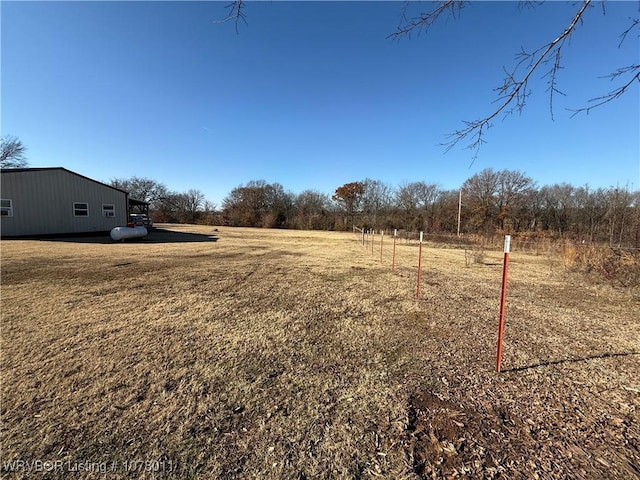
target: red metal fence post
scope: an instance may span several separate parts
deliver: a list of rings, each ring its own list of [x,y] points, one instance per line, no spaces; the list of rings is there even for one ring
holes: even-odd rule
[[[421,268],[422,247],[423,237],[423,233],[421,230],[420,234],[419,243],[419,251],[418,268],[417,283],[416,294],[416,298],[419,299],[420,295],[420,290]]]
[[[381,265],[383,262],[383,246],[384,230],[381,230],[381,234],[380,249],[380,259]]]
[[[504,245],[504,252],[503,269],[500,308],[497,346],[496,363],[496,372],[501,372],[501,366],[503,347],[503,338],[505,322],[505,313],[507,289],[508,267],[508,261],[510,248],[511,236],[506,234]]]

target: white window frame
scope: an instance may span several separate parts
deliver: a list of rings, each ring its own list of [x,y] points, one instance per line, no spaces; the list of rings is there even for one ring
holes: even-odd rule
[[[73,202],[73,211],[74,217],[89,217],[89,204],[86,202]],[[85,214],[78,214],[78,212],[82,212],[83,211],[87,213]],[[84,207],[78,207],[80,206],[86,206]]]
[[[11,199],[6,199],[2,198],[4,199],[0,199],[0,216],[5,217],[13,217],[13,204]],[[8,206],[3,205],[6,202],[8,202]]]
[[[115,204],[102,204],[102,212],[104,217],[113,218],[116,216],[115,208]]]

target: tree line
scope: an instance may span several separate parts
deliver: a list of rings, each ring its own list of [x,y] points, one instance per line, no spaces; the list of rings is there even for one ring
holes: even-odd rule
[[[151,214],[155,222],[188,223],[234,226],[318,230],[350,230],[354,227],[379,230],[455,235],[479,234],[488,237],[500,234],[544,235],[553,238],[565,238],[588,242],[605,242],[611,245],[640,248],[640,191],[633,191],[627,186],[621,187],[597,188],[560,183],[538,187],[530,176],[515,170],[495,170],[487,168],[467,179],[459,189],[447,190],[434,183],[423,181],[407,182],[394,186],[379,180],[366,179],[347,183],[336,188],[331,196],[317,190],[309,189],[297,194],[287,190],[280,183],[268,183],[263,180],[253,180],[232,189],[218,209],[200,190],[192,189],[185,192],[172,191],[164,184],[148,178],[111,179],[111,185],[129,192],[130,197],[150,203]]]
[[[588,242],[601,242],[640,248],[640,191],[632,191],[627,187],[592,188],[561,183],[538,187],[534,181],[522,172],[511,170],[496,171],[488,168],[468,178],[458,190],[444,190],[438,184],[423,181],[407,182],[394,187],[379,180],[368,179],[348,183],[337,188],[332,196],[316,190],[306,190],[298,194],[286,191],[282,185],[261,180],[248,182],[233,189],[222,202],[221,210],[215,216],[216,223],[231,226],[335,230],[349,230],[353,227],[393,230],[398,229],[410,232],[423,231],[428,234],[463,234],[481,234],[488,237],[497,234],[542,234],[558,238],[571,238]]]
[[[184,192],[172,191],[163,183],[147,178],[134,176],[130,178],[115,178],[110,180],[109,184],[114,187],[128,192],[130,198],[149,203],[149,209],[154,222],[167,223],[214,223],[214,218],[215,205],[207,200],[203,192],[194,188]]]

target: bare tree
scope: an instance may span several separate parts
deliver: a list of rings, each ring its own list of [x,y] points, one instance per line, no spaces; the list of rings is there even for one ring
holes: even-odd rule
[[[0,145],[0,168],[22,168],[28,165],[25,154],[26,148],[19,139],[13,136],[3,136]]]
[[[186,192],[169,192],[159,200],[157,211],[158,216],[165,222],[196,223],[200,220],[201,215],[205,212],[205,207],[208,203],[202,191],[195,189],[191,189]]]
[[[383,221],[383,214],[388,208],[391,203],[392,195],[392,191],[390,187],[381,181],[377,180],[372,180],[367,178],[362,182],[364,189],[362,196],[362,206],[365,222],[370,226],[376,229],[381,228]]]
[[[403,183],[398,189],[395,196],[396,206],[399,208],[404,228],[408,230],[419,229],[423,229],[428,232],[433,230],[436,213],[438,196],[442,193],[440,188],[437,184],[420,181],[418,182]]]
[[[191,189],[186,192],[176,195],[177,204],[180,208],[180,213],[186,223],[195,223],[199,214],[202,210],[205,201],[206,201],[204,193],[196,189]]]
[[[631,239],[632,243],[635,248],[640,248],[640,189],[634,193],[634,198],[632,203],[632,207],[631,216],[632,221],[630,231],[631,229]]]
[[[546,220],[545,228],[551,230],[555,229],[558,234],[562,237],[568,232],[572,218],[576,210],[576,188],[570,184],[564,183],[542,187],[541,194],[544,200],[544,205]]]
[[[514,211],[518,206],[519,201],[523,200],[525,192],[529,191],[534,185],[533,180],[521,172],[509,170],[498,171],[498,181],[496,198],[496,202],[498,218],[501,223],[501,227],[503,231],[511,230],[514,226]]]
[[[433,229],[433,226],[435,214],[436,202],[441,192],[441,190],[438,184],[421,181],[416,183],[416,187],[419,200],[419,206],[421,211],[419,220],[421,228],[430,233]]]
[[[459,201],[459,189],[454,190],[448,190],[440,191],[435,201],[434,210],[434,216],[432,224],[432,231],[435,233],[448,232],[454,234],[457,230],[457,217]],[[466,215],[462,217],[464,219]]]
[[[223,201],[222,205],[225,222],[232,226],[275,227],[281,228],[287,226],[289,219],[294,209],[292,195],[284,191],[283,186],[277,183],[269,184],[263,180],[249,182],[233,189]]]
[[[331,203],[328,195],[314,190],[305,190],[295,197],[294,203],[295,211],[295,227],[302,229],[327,229],[331,227],[331,218],[329,214],[331,209]]]
[[[594,241],[596,232],[606,213],[607,209],[607,194],[605,190],[601,188],[592,191],[589,186],[585,185],[576,189],[575,192],[576,201],[579,212],[578,218],[576,223],[579,228],[579,234],[588,236],[590,242]]]
[[[607,195],[607,210],[605,216],[608,222],[609,238],[610,245],[616,244],[616,234],[618,241],[618,247],[623,243],[624,231],[628,221],[629,208],[632,207],[634,198],[628,187],[621,188],[616,187],[610,189]]]
[[[161,199],[168,196],[169,192],[167,188],[163,183],[147,178],[134,176],[128,179],[124,178],[115,178],[110,180],[110,185],[128,192],[131,198],[150,203],[152,209],[160,208]]]
[[[403,227],[407,230],[412,230],[415,226],[415,222],[418,215],[418,210],[420,203],[420,198],[418,184],[417,182],[413,182],[409,183],[402,183],[396,191],[395,200],[396,205],[399,210]]]
[[[476,227],[483,227],[486,234],[491,233],[494,227],[495,219],[497,218],[496,201],[496,195],[498,191],[500,178],[500,174],[492,169],[485,169],[474,175],[465,181],[462,187],[463,195],[467,200],[467,204],[471,214],[470,222]]]

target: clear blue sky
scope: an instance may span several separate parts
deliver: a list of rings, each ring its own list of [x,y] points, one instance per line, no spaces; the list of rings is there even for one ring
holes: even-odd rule
[[[519,49],[532,50],[551,40],[565,27],[577,8],[574,2],[550,2],[534,10],[519,10],[517,2],[475,2],[463,11],[460,20],[441,21],[427,34],[396,42],[386,38],[398,25],[402,2],[268,2],[247,4],[248,26],[213,23],[226,15],[225,2],[2,2],[2,133],[18,136],[28,148],[30,166],[61,166],[99,180],[137,176],[154,178],[174,190],[199,189],[218,205],[234,186],[258,179],[280,183],[295,194],[310,187],[330,194],[341,184],[370,177],[396,186],[403,181],[425,180],[453,189],[484,168],[521,170],[542,185],[559,182],[604,187],[619,184],[640,188],[640,103],[638,82],[623,99],[573,119],[565,109],[583,106],[592,98],[608,92],[614,86],[604,75],[640,59],[637,32],[618,49],[619,35],[638,14],[638,2],[606,2],[606,16],[599,5],[590,10],[565,51],[558,87],[568,95],[555,99],[555,121],[551,121],[546,81],[537,75],[530,84],[531,96],[523,114],[496,121],[478,158],[471,166],[472,153],[460,146],[446,153],[440,145],[450,132],[490,111],[504,66],[510,66]],[[427,3],[412,5],[414,14]]]

